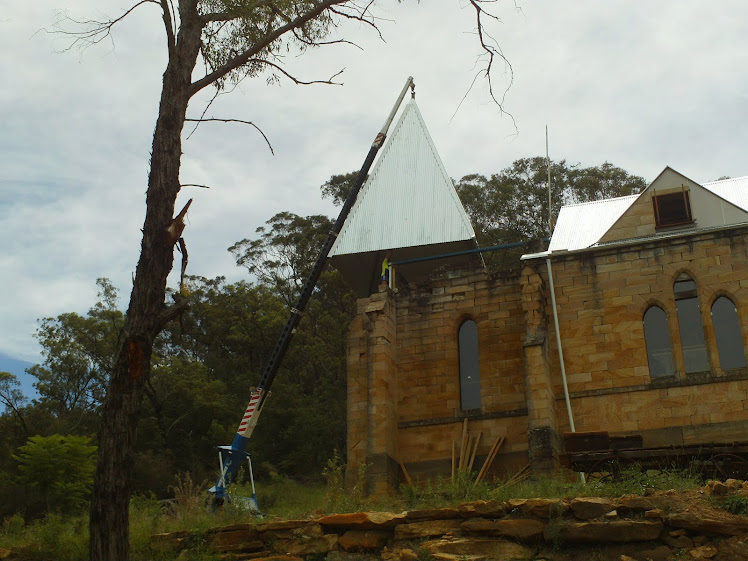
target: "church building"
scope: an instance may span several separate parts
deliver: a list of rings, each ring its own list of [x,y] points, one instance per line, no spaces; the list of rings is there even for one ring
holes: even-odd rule
[[[633,438],[639,448],[748,441],[748,369],[745,362],[748,337],[748,177],[700,184],[667,167],[638,195],[562,207],[547,251],[523,255],[515,273],[488,273],[482,264],[472,228],[414,101],[409,102],[362,190],[332,250],[331,259],[358,294],[357,313],[350,327],[348,350],[348,475],[352,480],[365,464],[370,492],[388,492],[404,480],[448,476],[459,465],[478,471],[485,465],[485,477],[506,477],[527,466],[535,474],[558,470],[570,433],[598,433],[614,439]],[[386,258],[391,265],[386,283],[381,280],[381,262]]]

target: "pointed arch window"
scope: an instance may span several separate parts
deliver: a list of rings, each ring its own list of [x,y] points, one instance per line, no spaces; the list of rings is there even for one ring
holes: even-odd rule
[[[480,380],[480,368],[477,324],[472,320],[466,320],[459,328],[458,338],[459,358],[461,410],[479,409],[481,405]]]
[[[746,367],[746,360],[740,325],[735,304],[728,298],[723,296],[716,299],[711,308],[711,312],[721,369],[726,370]]]
[[[705,340],[695,283],[687,274],[681,274],[676,281],[673,288],[677,313],[684,364],[686,373],[702,372],[710,369],[707,353]]]
[[[644,313],[643,322],[648,362],[651,377],[673,376],[675,372],[673,361],[668,323],[666,313],[659,306],[652,306]]]

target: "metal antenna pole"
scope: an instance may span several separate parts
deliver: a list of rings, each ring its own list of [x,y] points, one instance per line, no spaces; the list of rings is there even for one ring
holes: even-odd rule
[[[554,226],[553,222],[552,213],[552,205],[551,182],[551,169],[549,155],[548,128],[547,123],[545,127],[546,137],[546,160],[548,180],[548,211],[549,215],[548,219],[549,229],[549,238],[551,234],[552,236]]]

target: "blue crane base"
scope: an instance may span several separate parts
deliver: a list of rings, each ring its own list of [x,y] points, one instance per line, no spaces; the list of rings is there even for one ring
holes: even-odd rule
[[[244,461],[250,458],[250,454],[245,451],[249,439],[237,433],[231,445],[232,446],[218,446],[216,447],[219,452],[219,459],[221,466],[221,471],[218,479],[215,485],[208,490],[213,496],[215,502],[220,503],[228,498],[228,486],[233,482],[236,477],[240,467]],[[252,500],[256,510],[256,496],[254,492],[254,486],[253,475],[251,474],[252,479],[253,493]]]

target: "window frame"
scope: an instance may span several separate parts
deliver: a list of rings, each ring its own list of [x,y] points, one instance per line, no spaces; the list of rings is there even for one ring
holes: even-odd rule
[[[712,370],[700,301],[698,295],[698,286],[690,274],[683,272],[675,279],[672,286],[673,296],[676,309],[676,317],[678,325],[680,349],[683,362],[683,370],[685,374],[693,374]],[[693,288],[676,288],[679,283],[693,283]],[[693,325],[699,324],[700,329],[692,330]],[[706,368],[699,368],[705,362]]]
[[[642,324],[645,336],[645,349],[647,357],[647,363],[651,379],[659,379],[671,377],[675,377],[677,373],[675,367],[670,326],[667,313],[659,304],[653,304],[647,307],[642,317]],[[660,317],[647,322],[647,315],[655,309],[661,313],[664,320],[665,338],[667,342],[667,347],[651,348],[647,341],[653,339],[653,332],[647,329],[647,324],[651,325],[656,321],[660,322]],[[669,366],[669,372],[666,367],[661,373],[657,372],[653,372],[653,364],[657,364],[652,359],[660,357],[660,355],[667,356],[666,366]],[[660,331],[663,325],[652,325]],[[649,331],[650,337],[646,337]]]
[[[730,297],[724,294],[716,296],[710,308],[710,315],[714,332],[714,338],[720,369],[725,370],[745,369],[748,365],[748,361],[745,351],[745,344],[742,332],[742,326],[735,301]],[[728,358],[728,352],[726,345],[731,337],[734,341],[739,339],[739,346],[743,360],[741,365],[734,366],[734,365],[725,366],[725,358]],[[729,319],[723,318],[715,320],[715,307],[722,300],[729,302],[732,307],[732,315]]]
[[[480,367],[480,349],[478,324],[474,319],[467,317],[460,323],[457,332],[458,355],[460,398],[460,411],[480,410],[482,406]],[[477,387],[477,401],[476,394],[468,394],[468,391],[474,392]],[[469,328],[471,332],[463,331]],[[475,380],[470,379],[474,376]]]
[[[665,228],[690,224],[694,222],[690,200],[690,192],[682,184],[680,192],[671,192],[659,194],[653,189],[652,200],[656,228]],[[667,216],[663,217],[663,213],[670,212],[669,207],[675,206],[673,202],[680,199],[683,203],[682,207],[685,212],[685,218],[681,212],[675,220]],[[663,204],[667,205],[665,209],[662,208]]]

